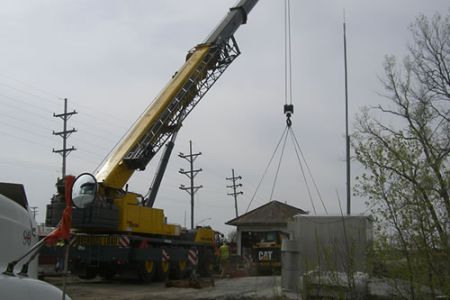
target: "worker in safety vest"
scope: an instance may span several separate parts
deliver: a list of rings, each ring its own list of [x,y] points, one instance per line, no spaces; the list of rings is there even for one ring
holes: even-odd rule
[[[222,242],[224,243],[219,247],[219,256],[220,260],[221,276],[223,277],[225,276],[228,268],[229,258],[229,247],[226,242]]]
[[[62,249],[57,251],[61,253],[56,257],[55,271],[58,272],[62,272],[64,269],[64,252],[63,250],[65,245],[64,240],[60,240],[54,245],[59,248],[55,248],[57,249]]]

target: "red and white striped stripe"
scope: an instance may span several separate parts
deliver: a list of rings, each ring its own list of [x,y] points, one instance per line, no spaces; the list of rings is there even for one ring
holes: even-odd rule
[[[120,236],[119,243],[119,248],[129,248],[130,246],[130,241],[129,237],[125,236]]]
[[[71,235],[70,239],[69,240],[69,246],[72,247],[74,246],[77,239],[77,236],[75,235]]]
[[[188,252],[188,259],[191,264],[195,266],[198,264],[198,253],[197,249],[190,249]]]
[[[168,262],[170,259],[170,257],[168,253],[165,249],[162,249],[162,262]]]

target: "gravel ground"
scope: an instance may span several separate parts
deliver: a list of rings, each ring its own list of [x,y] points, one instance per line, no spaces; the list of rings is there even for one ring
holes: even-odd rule
[[[149,284],[140,284],[132,281],[116,280],[106,282],[99,279],[87,281],[72,277],[67,278],[66,292],[73,300],[82,299],[110,300],[121,299],[129,299],[142,300],[146,299],[177,300],[188,300],[193,299],[197,300],[218,299],[228,300],[237,299],[243,300],[250,299],[300,299],[296,296],[283,294],[280,285],[281,280],[279,276],[269,276],[263,277],[259,276],[257,277],[246,277],[226,279],[215,279],[215,286],[206,287],[201,289],[166,287],[164,283],[160,282],[156,282]],[[62,288],[62,278],[46,278],[45,280],[61,288]]]

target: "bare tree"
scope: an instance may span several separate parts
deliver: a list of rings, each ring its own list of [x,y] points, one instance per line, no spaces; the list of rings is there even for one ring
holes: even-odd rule
[[[407,298],[420,299],[424,290],[421,286],[426,285],[433,296],[443,293],[450,294],[450,197],[450,14],[443,16],[437,14],[431,19],[420,15],[411,26],[412,42],[408,48],[409,54],[400,65],[394,56],[386,57],[384,65],[385,75],[381,80],[384,86],[384,97],[388,100],[387,104],[369,108],[364,108],[358,116],[352,145],[355,151],[356,159],[365,167],[365,174],[357,178],[356,193],[367,198],[378,226],[378,236],[385,241],[378,249],[384,256],[385,275],[406,280],[409,284]]]

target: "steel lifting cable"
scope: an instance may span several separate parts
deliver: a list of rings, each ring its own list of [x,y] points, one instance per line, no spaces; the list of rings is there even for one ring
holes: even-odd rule
[[[292,105],[292,68],[291,35],[291,24],[290,19],[291,21],[290,12],[290,0],[285,0],[285,8],[284,6],[285,14],[285,25],[284,29],[285,37],[285,105],[289,104]]]
[[[292,124],[291,119],[290,119],[293,113],[292,94],[292,62],[291,41],[290,8],[290,0],[285,0],[284,11],[284,19],[285,47],[284,56],[285,72],[284,77],[285,85],[284,83],[285,93],[285,98],[284,113],[286,116],[286,122],[289,128]]]
[[[290,119],[293,112],[292,97],[292,82],[291,43],[290,16],[290,0],[285,0],[284,11],[284,32],[285,36],[284,63],[285,70],[284,75],[284,94],[285,99],[284,112],[287,118],[286,122],[287,124],[279,141],[272,155],[249,203],[246,210],[247,213],[263,181],[283,139],[284,139],[281,156],[280,157],[276,173],[273,183],[270,197],[270,201],[272,200],[281,164],[287,140],[289,128],[291,127],[292,123]]]
[[[291,13],[290,0],[285,0],[285,101],[284,112],[287,118],[286,122],[288,130],[286,134],[291,133],[291,139],[294,134],[291,126],[292,124],[290,117],[293,113],[292,94],[293,96],[292,79],[292,56],[291,33]],[[295,151],[297,156],[301,171],[308,194],[314,213],[317,214],[316,210],[309,185],[298,152],[296,145],[300,147],[293,141]],[[280,158],[280,165],[283,154],[283,152]],[[287,141],[287,135],[286,136]],[[278,170],[277,173],[278,176]]]
[[[311,192],[306,176],[298,151],[297,147],[294,146],[295,151],[298,159],[298,161],[304,182],[308,193],[309,199],[313,208],[314,214],[317,215],[317,211],[316,210]],[[291,139],[293,134],[291,129]],[[306,163],[305,164],[306,166]]]
[[[310,199],[315,215],[316,211],[313,201],[310,189],[306,177],[300,157],[299,152],[302,157],[309,175],[313,183],[319,198],[326,213],[328,213],[318,188],[308,164],[304,156],[297,139],[291,127],[292,122],[291,122],[290,118],[293,113],[292,96],[293,92],[292,83],[292,58],[291,35],[291,31],[290,0],[285,0],[285,77],[285,113],[287,117],[287,121],[288,131],[290,132],[292,140],[294,144],[294,148],[297,156],[300,167]],[[288,98],[289,100],[289,106],[288,103]]]
[[[302,162],[302,157],[309,175],[314,185],[316,191],[324,209],[327,215],[328,212],[325,206],[318,188],[308,164],[299,145],[298,141],[291,127],[292,123],[290,119],[293,113],[292,94],[292,56],[291,47],[290,4],[290,0],[285,0],[285,62],[284,60],[285,66],[285,99],[284,112],[287,118],[286,123],[287,124],[279,141],[269,161],[252,197],[247,207],[246,211],[247,213],[265,177],[279,147],[284,138],[284,140],[281,153],[271,191],[270,200],[271,202],[274,193],[283,157],[284,157],[285,148],[289,133],[291,137],[300,167],[303,178],[305,183],[314,213],[317,214],[312,195]]]
[[[267,165],[261,178],[249,203],[247,207],[246,211],[247,213],[249,209],[263,181],[274,158],[281,143],[286,134],[288,128],[287,126],[284,130],[282,135],[277,144]]]
[[[302,158],[305,163],[305,164],[314,186],[317,194],[320,200],[326,214],[329,214],[325,205],[322,197],[313,175],[308,164],[306,159],[295,135],[293,131],[291,132],[292,136],[295,142],[295,144],[298,148]]]
[[[286,134],[284,140],[283,146],[282,148],[280,157],[277,168],[273,183],[271,192],[269,200],[271,201],[273,200],[273,196],[275,189],[276,184],[282,161],[284,154],[286,144],[287,140],[287,135],[288,137],[290,127],[285,127],[288,129],[284,131],[286,132]]]
[[[300,165],[302,170],[302,174],[304,175],[304,172],[302,167],[301,158],[302,158],[305,164],[307,170],[315,189],[319,199],[326,214],[328,214],[328,212],[322,197],[315,180],[313,176],[308,163],[303,153],[293,130],[290,131],[291,135],[291,138],[294,144],[294,148]],[[308,194],[309,192],[309,187],[308,189]],[[310,198],[312,202],[312,197]]]

